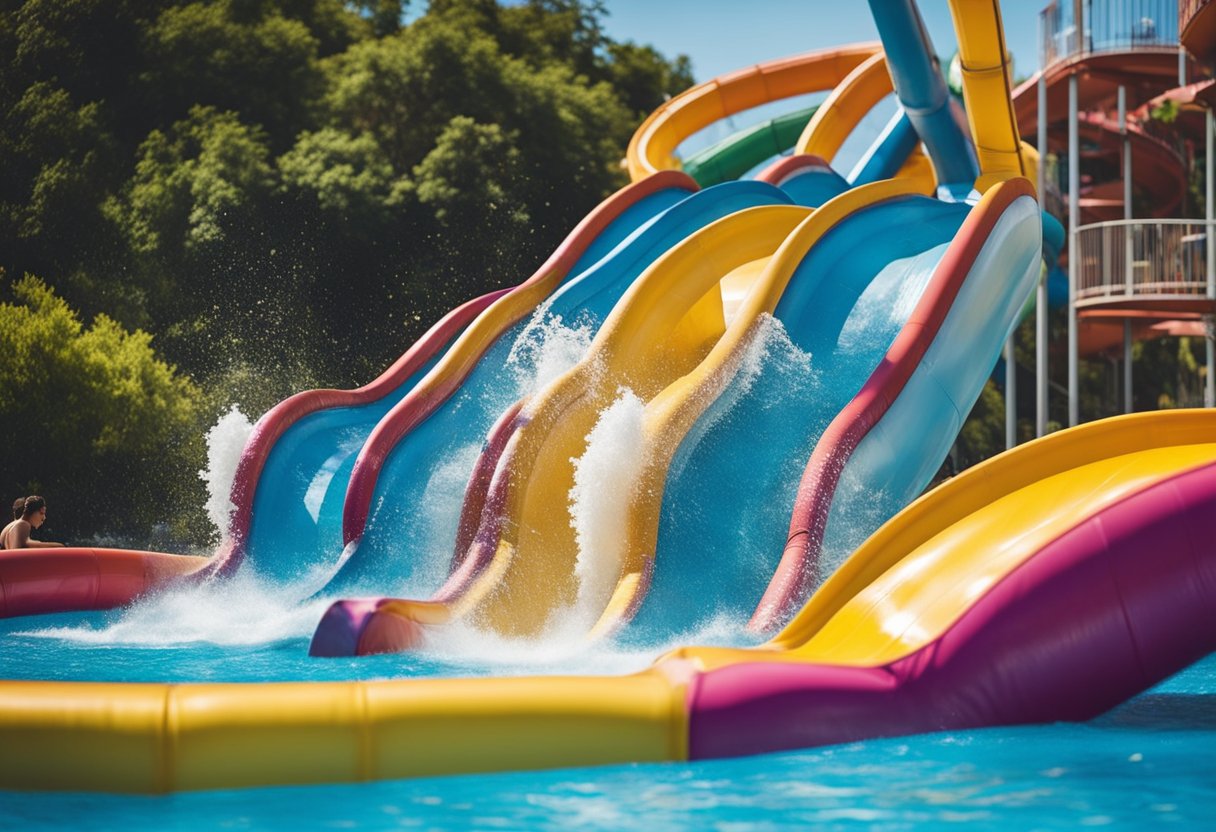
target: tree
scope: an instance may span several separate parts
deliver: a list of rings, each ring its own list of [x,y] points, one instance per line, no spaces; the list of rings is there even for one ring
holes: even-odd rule
[[[177,517],[177,533],[187,533],[200,518],[185,507],[202,505],[201,486],[196,475],[201,457],[200,390],[154,354],[151,335],[141,331],[129,332],[102,314],[85,328],[77,314],[42,281],[28,276],[14,284],[16,303],[0,303],[0,347],[7,360],[0,365],[0,429],[8,439],[0,482],[6,495],[44,493],[62,508],[55,518],[55,531],[74,537],[89,531],[129,532]]]

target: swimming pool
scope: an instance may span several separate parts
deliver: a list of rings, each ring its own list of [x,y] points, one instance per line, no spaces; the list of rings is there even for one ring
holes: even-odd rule
[[[958,823],[1027,828],[1136,828],[1165,823],[1202,827],[1216,807],[1216,769],[1206,763],[1216,742],[1216,656],[1211,656],[1093,722],[951,732],[862,742],[795,752],[682,764],[653,764],[404,780],[352,785],[190,792],[160,797],[0,792],[0,828],[43,829],[73,827],[143,829],[415,828],[543,829],[560,828],[780,829],[789,827],[915,829]],[[662,645],[584,647],[559,643],[517,649],[472,638],[454,652],[327,660],[307,659],[307,641],[316,611],[247,576],[221,588],[195,589],[145,600],[129,610],[8,620],[0,626],[0,664],[9,678],[92,679],[111,681],[397,678],[409,676],[627,672],[645,667]],[[677,642],[725,640],[739,623],[720,619],[698,632],[679,634]]]
[[[863,742],[806,751],[685,764],[659,764],[391,781],[356,785],[238,790],[141,797],[72,793],[0,793],[0,828],[245,829],[327,828],[332,829],[535,829],[584,828],[745,829],[825,828],[927,829],[956,824],[1043,829],[1090,827],[1135,829],[1167,824],[1196,829],[1209,822],[1216,807],[1216,770],[1208,762],[1216,740],[1216,657],[1211,657],[1093,722],[955,732]]]

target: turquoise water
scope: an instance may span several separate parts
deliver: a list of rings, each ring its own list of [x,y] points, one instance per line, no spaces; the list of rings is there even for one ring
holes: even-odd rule
[[[1166,825],[1180,829],[1209,828],[1216,809],[1216,768],[1210,759],[1216,744],[1216,656],[1210,658],[1091,723],[991,729],[871,741],[812,750],[693,764],[644,765],[396,781],[357,785],[208,792],[156,797],[0,792],[0,829],[295,829],[654,829],[776,830],[793,828],[906,830],[968,825],[974,828],[1041,829],[1141,829]]]

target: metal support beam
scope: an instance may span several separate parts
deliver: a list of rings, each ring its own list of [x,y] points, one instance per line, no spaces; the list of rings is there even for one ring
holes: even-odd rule
[[[1206,146],[1205,202],[1206,206],[1206,263],[1207,295],[1209,299],[1216,300],[1216,147],[1216,118],[1212,109],[1208,109],[1205,118]],[[1214,344],[1213,320],[1210,316],[1206,330],[1207,374],[1205,394],[1205,406],[1216,407],[1216,344]]]
[[[1004,348],[1005,372],[1005,449],[1013,448],[1017,444],[1016,433],[1017,407],[1016,409],[1017,390],[1015,351],[1015,331],[1008,336]]]
[[[1123,413],[1132,413],[1134,410],[1132,390],[1133,376],[1133,356],[1132,325],[1130,319],[1124,319],[1123,326]]]
[[[1048,407],[1048,366],[1047,362],[1048,338],[1048,314],[1047,269],[1042,269],[1038,285],[1036,300],[1036,360],[1035,364],[1036,386],[1036,438],[1046,434]],[[1037,187],[1041,206],[1045,203],[1047,158],[1048,154],[1047,139],[1047,101],[1045,75],[1041,72],[1037,85],[1038,112],[1037,133],[1037,147],[1040,159],[1037,175]]]
[[[1068,78],[1068,176],[1069,180],[1068,211],[1069,215],[1068,244],[1069,259],[1068,271],[1068,418],[1070,427],[1079,424],[1079,411],[1077,321],[1076,301],[1077,297],[1078,263],[1077,229],[1079,224],[1079,138],[1078,77],[1074,74]]]
[[[1123,211],[1124,219],[1133,219],[1132,197],[1132,159],[1129,134],[1127,126],[1126,97],[1126,88],[1121,84],[1118,88],[1118,120],[1120,133],[1122,138],[1121,147],[1123,178]],[[1130,319],[1125,319],[1123,325],[1123,413],[1133,413],[1133,396],[1132,391],[1133,377],[1132,327]],[[1131,296],[1134,290],[1132,231],[1131,226],[1123,228],[1124,244],[1124,272],[1128,295]]]

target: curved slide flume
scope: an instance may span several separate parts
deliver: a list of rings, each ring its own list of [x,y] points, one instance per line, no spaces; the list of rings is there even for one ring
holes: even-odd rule
[[[689,89],[666,102],[651,114],[636,131],[627,150],[627,164],[631,176],[636,182],[660,170],[678,169],[680,164],[674,154],[681,143],[698,130],[749,108],[787,98],[832,89],[858,65],[879,51],[879,45],[874,43],[819,51],[763,63],[727,74]]]
[[[777,638],[759,649],[684,648],[631,676],[430,679],[272,684],[99,684],[7,681],[0,688],[0,787],[158,793],[184,790],[363,781],[479,772],[712,758],[935,730],[1087,719],[1154,685],[1216,648],[1211,612],[1216,600],[1216,412],[1176,411],[1121,417],[1060,432],[989,460],[933,490],[890,521],[850,558]]]
[[[517,334],[509,333],[467,369],[461,390],[450,400],[428,407],[427,390],[409,395],[375,427],[360,451],[346,490],[343,533],[348,549],[340,568],[327,584],[325,592],[407,589],[415,576],[425,592],[438,586],[435,561],[451,553],[457,534],[461,488],[478,466],[477,448],[499,414],[523,393],[512,369],[520,364],[513,357],[521,345],[535,348],[536,317]],[[688,196],[662,211],[595,264],[556,290],[536,312],[540,319],[579,327],[588,341],[635,278],[678,241],[708,224],[741,209],[763,205],[789,205],[789,197],[773,186],[758,182],[734,182],[715,186]],[[581,357],[582,344],[563,344],[567,367]],[[452,492],[436,496],[436,480],[446,480]],[[530,386],[542,385],[545,380],[527,375]]]
[[[767,160],[791,150],[810,119],[818,109],[816,105],[770,119],[740,131],[702,150],[686,157],[681,161],[682,169],[705,187],[738,178]]]
[[[293,397],[265,417],[245,449],[242,460],[265,458],[264,466],[248,466],[255,476],[236,480],[232,492],[248,503],[248,511],[234,511],[234,524],[247,523],[247,533],[234,536],[233,556],[244,554],[260,570],[295,577],[308,566],[330,567],[343,549],[342,517],[348,482],[358,455],[379,424],[405,405],[419,418],[438,407],[465,380],[470,368],[504,331],[568,279],[593,264],[630,233],[697,187],[687,176],[669,174],[621,189],[592,211],[567,237],[544,264],[524,282],[477,305],[475,316],[468,317],[459,331],[448,333],[448,350],[432,350],[427,362],[406,379],[391,386],[378,382],[353,393],[322,391]],[[230,557],[222,569],[231,573],[240,562]],[[308,402],[309,408],[300,408],[295,402]]]
[[[980,464],[930,492],[887,523],[850,557],[778,636],[756,651],[688,647],[666,658],[700,670],[689,688],[689,758],[728,756],[915,732],[1092,718],[1216,649],[1216,629],[1209,614],[1216,597],[1216,418],[1212,411],[1177,411],[1119,417],[1053,434]]]
[[[820,561],[826,542],[847,532],[847,541],[858,540],[923,489],[943,460],[969,412],[1038,277],[1040,256],[1039,213],[1029,182],[1016,178],[989,190],[965,222],[938,265],[939,272],[885,356],[851,401],[834,417],[816,443],[798,487],[782,559],[751,620],[750,628],[765,632],[786,619],[807,596],[825,571]],[[841,482],[849,483],[850,498],[840,499]],[[849,502],[859,499],[868,502],[863,511]],[[848,542],[835,547],[847,552]]]
[[[846,221],[808,252],[772,316],[778,326],[761,346],[764,363],[746,381],[747,391],[679,454],[678,474],[668,478],[655,543],[654,518],[630,531],[647,530],[637,548],[655,553],[654,585],[629,628],[631,640],[695,631],[719,615],[746,616],[762,597],[771,578],[790,572],[789,549],[804,540],[786,529],[803,527],[808,496],[837,504],[837,512],[812,528],[846,549],[916,496],[936,471],[977,396],[1038,272],[1037,207],[1023,179],[996,188],[973,209],[915,197],[869,209]],[[812,470],[826,454],[842,466],[849,458],[838,441],[841,432],[854,439],[866,435],[870,444],[845,469],[846,491],[825,478],[797,489],[799,472],[809,456]],[[694,385],[680,394],[695,403],[706,396]],[[813,581],[798,586],[790,597],[806,598]]]
[[[346,481],[358,451],[375,426],[404,397],[414,404],[413,413],[432,411],[457,384],[468,365],[509,322],[503,310],[519,310],[520,302],[537,304],[537,296],[593,263],[660,211],[698,189],[694,181],[682,173],[668,171],[627,187],[610,197],[585,219],[531,278],[513,289],[498,290],[461,305],[438,321],[399,359],[371,383],[355,390],[315,390],[293,395],[260,418],[243,450],[229,498],[233,506],[224,540],[215,555],[209,558],[95,548],[66,550],[60,557],[31,561],[17,553],[0,558],[0,582],[10,599],[24,599],[6,605],[7,615],[113,608],[174,581],[231,575],[250,553],[262,569],[279,569],[298,576],[306,556],[341,552],[340,521]],[[417,384],[421,389],[417,395],[407,395]]]

